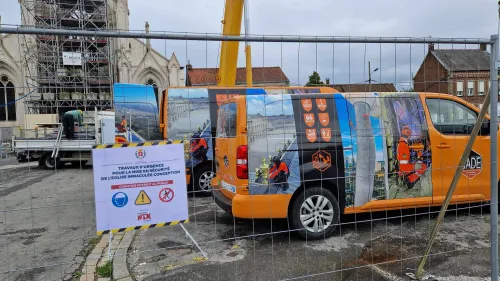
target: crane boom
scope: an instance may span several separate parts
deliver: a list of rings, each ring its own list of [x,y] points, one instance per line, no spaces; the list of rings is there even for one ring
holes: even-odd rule
[[[252,71],[251,56],[251,47],[248,41],[246,41],[245,44],[246,66],[246,73],[247,87],[252,87],[253,81]],[[248,4],[249,0],[244,0],[244,6],[245,34],[246,36],[250,35],[250,28],[249,13],[249,9]]]
[[[221,43],[220,66],[217,75],[218,86],[234,86],[236,83],[237,61],[238,61],[239,43],[238,41],[224,41]],[[226,0],[225,7],[224,18],[222,22],[223,26],[223,30],[222,35],[227,36],[239,36],[240,34],[242,21],[244,2],[246,0]],[[252,81],[251,70],[250,46],[247,44],[245,48],[247,69],[247,82],[251,86]]]

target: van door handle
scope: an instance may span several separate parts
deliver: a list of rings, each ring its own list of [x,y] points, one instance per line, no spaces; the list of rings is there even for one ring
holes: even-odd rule
[[[451,145],[444,143],[440,143],[442,144],[438,144],[437,147],[438,148],[447,149],[445,148],[450,148],[451,146]]]

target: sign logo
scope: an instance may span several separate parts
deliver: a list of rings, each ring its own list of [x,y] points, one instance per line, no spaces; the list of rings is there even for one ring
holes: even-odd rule
[[[316,103],[319,110],[321,111],[325,111],[327,107],[326,99],[322,98],[320,99],[316,99]]]
[[[121,192],[117,192],[119,193],[115,193],[112,198],[112,204],[116,207],[120,208],[125,206],[128,202],[128,197],[125,193]]]
[[[306,112],[310,112],[312,109],[312,100],[310,99],[302,99],[301,102],[303,108]]]
[[[329,114],[327,113],[318,113],[318,115],[319,121],[321,125],[326,126],[328,125],[330,120],[329,119]]]
[[[164,188],[160,190],[159,194],[159,198],[161,201],[166,203],[172,201],[174,197],[174,192],[172,189],[168,188]]]
[[[144,190],[141,190],[137,197],[135,201],[135,205],[146,205],[151,204],[151,200],[148,196]]]
[[[138,213],[138,217],[137,220],[140,221],[150,221],[151,219],[151,213]]]
[[[482,159],[481,155],[476,152],[472,150],[471,151],[464,167],[464,169],[462,172],[463,175],[470,179],[474,178],[476,176],[482,171]]]
[[[312,143],[314,143],[315,142],[317,138],[316,129],[306,129],[306,136],[308,140]]]
[[[329,142],[331,139],[331,129],[329,128],[321,128],[321,131],[320,131],[322,139],[327,142]]]
[[[138,160],[139,159],[144,159],[146,157],[146,153],[144,149],[140,148],[135,152],[135,155]]]
[[[315,117],[313,113],[308,113],[304,114],[304,122],[305,122],[307,126],[312,127],[314,125],[315,121]]]
[[[322,172],[326,171],[327,169],[331,167],[331,156],[328,152],[321,150],[320,150],[313,154],[312,159],[313,167]]]

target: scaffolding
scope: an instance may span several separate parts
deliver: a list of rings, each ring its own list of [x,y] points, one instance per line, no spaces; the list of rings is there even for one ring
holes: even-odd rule
[[[71,109],[79,108],[85,110],[89,108],[96,108],[100,110],[110,108],[112,103],[112,64],[109,39],[104,37],[89,36],[63,36],[39,34],[40,35],[23,35],[22,42],[23,58],[26,81],[30,95],[25,101],[26,114],[61,113]],[[107,0],[20,0],[23,25],[40,28],[97,31],[108,29],[108,22]]]

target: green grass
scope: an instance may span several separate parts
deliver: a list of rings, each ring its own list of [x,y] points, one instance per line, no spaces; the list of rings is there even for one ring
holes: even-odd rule
[[[89,241],[90,244],[94,246],[97,245],[98,241],[99,243],[100,237],[93,237],[95,238],[91,238]]]
[[[83,275],[82,272],[78,271],[77,271],[73,273],[73,277],[76,278],[78,278],[82,276]]]
[[[107,261],[104,265],[100,266],[99,265],[96,269],[97,274],[101,277],[111,277],[112,275],[113,270],[112,265],[112,261]]]

